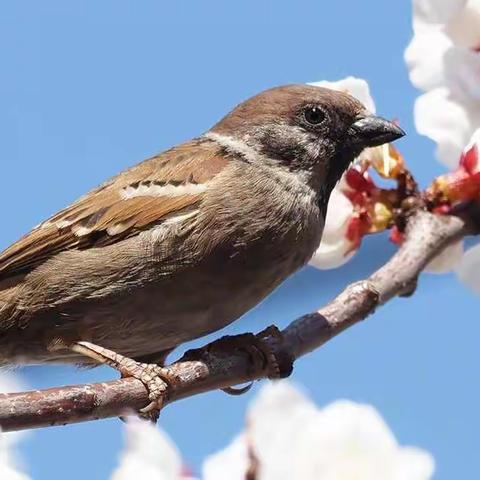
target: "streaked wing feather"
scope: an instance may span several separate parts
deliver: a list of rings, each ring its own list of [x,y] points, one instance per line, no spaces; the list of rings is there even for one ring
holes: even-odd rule
[[[113,178],[54,215],[8,248],[0,256],[0,278],[23,273],[27,273],[56,254],[69,249],[83,249],[111,244],[137,233],[146,228],[182,211],[198,206],[205,193],[197,186],[208,183],[225,165],[226,161],[212,144],[199,140],[194,140],[149,159]],[[140,187],[144,189],[130,199],[121,193],[127,188],[135,189]],[[166,187],[190,186],[195,188],[184,188],[179,195],[168,194]]]

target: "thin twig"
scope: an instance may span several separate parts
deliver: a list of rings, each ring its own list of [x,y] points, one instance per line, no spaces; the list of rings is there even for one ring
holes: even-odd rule
[[[319,310],[296,319],[283,332],[283,342],[278,346],[280,355],[296,359],[319,347],[342,331],[370,315],[378,307],[394,297],[413,293],[418,276],[432,258],[452,242],[472,233],[472,229],[460,217],[435,215],[419,209],[409,219],[404,243],[389,261],[367,279],[350,285],[331,302]],[[20,393],[0,394],[0,427],[6,431],[66,424],[123,415],[127,411],[138,410],[149,402],[147,390],[139,380],[129,378],[103,383],[64,387]],[[169,392],[166,404],[183,398],[209,391],[267,377],[268,373],[265,365],[246,351],[227,341],[217,341],[204,348],[189,352],[180,360],[169,366],[172,373],[178,377],[178,383]]]

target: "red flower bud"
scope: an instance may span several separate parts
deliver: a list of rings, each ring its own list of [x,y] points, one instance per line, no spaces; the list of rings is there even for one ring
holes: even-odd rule
[[[404,242],[405,238],[405,234],[399,230],[397,226],[396,225],[391,229],[389,238],[391,242],[395,244],[400,245]]]
[[[464,170],[470,174],[474,174],[478,163],[478,148],[476,144],[473,144],[472,147],[462,153],[459,164]]]

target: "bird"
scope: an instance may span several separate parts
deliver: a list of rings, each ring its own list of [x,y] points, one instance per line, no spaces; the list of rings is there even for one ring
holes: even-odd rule
[[[363,104],[349,94],[317,86],[289,85],[268,89],[239,104],[207,132],[148,159],[116,175],[36,227],[0,254],[0,365],[67,363],[83,365],[107,364],[146,383],[154,400],[165,390],[165,358],[176,346],[225,327],[258,304],[287,278],[306,264],[320,244],[330,193],[346,170],[363,149],[394,141],[406,134],[399,126],[368,111]]]

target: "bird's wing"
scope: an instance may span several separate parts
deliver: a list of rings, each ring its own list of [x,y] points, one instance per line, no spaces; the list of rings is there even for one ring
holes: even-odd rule
[[[204,196],[209,181],[220,172],[227,162],[212,145],[201,140],[193,140],[147,160],[113,178],[45,221],[0,254],[0,279],[19,274],[27,273],[53,256],[63,251],[73,249],[86,249],[114,243],[173,216],[189,212],[197,206]]]

